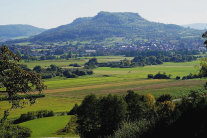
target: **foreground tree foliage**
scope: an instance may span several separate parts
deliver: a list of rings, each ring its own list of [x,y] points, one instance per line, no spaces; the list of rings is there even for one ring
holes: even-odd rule
[[[162,95],[155,100],[153,96],[149,94],[147,95],[141,95],[137,94],[130,90],[125,96],[114,96],[110,95],[103,97],[98,98],[94,95],[86,96],[81,105],[77,109],[77,130],[81,137],[88,138],[92,137],[96,138],[100,137],[117,138],[151,138],[155,137],[164,138],[168,137],[170,138],[174,138],[178,136],[185,137],[207,137],[206,129],[207,131],[207,103],[206,92],[201,90],[199,91],[191,91],[190,94],[184,97],[177,101],[172,101],[172,96],[168,95]]]
[[[44,88],[46,87],[41,79],[40,75],[33,72],[23,70],[21,66],[17,63],[21,61],[21,58],[16,55],[7,48],[9,47],[4,46],[0,48],[0,88],[4,89],[2,90],[4,91],[0,91],[0,93],[7,94],[12,104],[12,108],[16,108],[20,106],[19,103],[20,103],[18,98],[16,98],[16,95],[20,94],[18,93],[22,93],[26,94],[29,92],[33,92],[37,91],[41,93]],[[33,103],[34,101],[34,99],[30,99],[30,102]]]
[[[79,107],[77,111],[78,120],[77,121],[78,125],[77,129],[81,137],[89,138],[96,137],[102,137],[113,134],[114,130],[118,129],[119,126],[125,117],[126,113],[126,104],[122,97],[115,96],[109,95],[106,97],[97,98],[95,95],[90,95],[86,97],[85,97],[82,103]]]
[[[77,122],[78,126],[77,129],[80,136],[85,138],[98,137],[105,137],[113,134],[120,126],[124,120],[135,121],[140,120],[144,118],[151,118],[155,115],[154,108],[155,100],[153,96],[149,94],[145,96],[139,95],[130,90],[129,90],[127,95],[123,97],[109,95],[107,96],[98,98],[94,95],[90,95],[85,97],[82,103],[77,109]]]
[[[25,101],[21,102],[21,98],[20,98],[19,94],[29,94],[29,92],[37,92],[41,93],[44,88],[46,88],[46,87],[43,82],[40,75],[33,72],[24,70],[20,64],[18,64],[21,60],[21,58],[17,55],[16,55],[12,52],[6,46],[2,46],[1,48],[0,46],[0,87],[1,89],[0,94],[8,97],[8,99],[11,104],[11,108],[5,111],[4,113],[4,117],[1,119],[0,124],[0,136],[3,137],[14,137],[12,136],[21,137],[29,137],[31,132],[27,129],[18,126],[12,125],[6,121],[7,117],[9,114],[9,110],[24,106],[24,105],[28,103],[28,102]],[[35,97],[31,96],[29,99],[29,104],[34,104],[35,102]]]

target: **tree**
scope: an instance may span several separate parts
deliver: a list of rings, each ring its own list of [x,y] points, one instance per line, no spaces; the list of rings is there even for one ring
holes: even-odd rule
[[[100,128],[100,123],[98,113],[98,100],[95,95],[88,95],[90,96],[86,96],[79,107],[77,111],[77,117],[78,117],[77,121],[78,125],[77,130],[81,137],[87,137],[85,138],[96,137],[98,134],[98,132]]]
[[[69,51],[66,57],[69,59],[70,58],[72,58],[72,51]]]
[[[109,94],[107,97],[102,97],[104,98],[100,99],[99,105],[100,103],[100,111],[99,115],[101,127],[101,136],[105,136],[113,134],[114,131],[117,130],[121,123],[125,118],[126,112],[126,102],[121,98],[117,96],[113,96]]]
[[[98,64],[98,62],[96,58],[92,58],[86,63],[85,64],[85,68],[90,69],[96,68]]]
[[[142,96],[135,93],[133,92],[135,91],[130,90],[126,91],[129,93],[125,96],[125,100],[127,104],[127,116],[129,120],[134,121],[138,120],[144,117],[145,116],[146,106],[144,103],[143,98]]]
[[[113,134],[114,131],[118,129],[119,126],[124,119],[126,114],[126,104],[124,100],[121,97],[109,95],[105,97],[98,98],[97,99],[95,95],[90,95],[85,97],[82,103],[78,108],[77,113],[78,119],[77,121],[78,125],[77,129],[81,137],[90,138],[95,137],[105,137],[109,135]]]
[[[203,61],[203,65],[202,66],[201,71],[200,71],[203,76],[207,76],[206,73],[207,75],[206,71],[207,73],[206,69],[207,71],[206,61],[207,61],[206,57]],[[203,38],[207,39],[207,30],[202,36]],[[204,44],[206,47],[207,49],[207,40],[205,40]],[[206,84],[204,86],[205,89],[207,89],[207,81]],[[202,62],[201,63],[202,65]]]
[[[159,96],[156,102],[156,104],[157,104],[167,101],[172,101],[172,96],[169,94],[164,94],[160,96]]]
[[[156,101],[153,95],[149,94],[148,93],[145,97],[144,95],[144,100],[146,104],[149,108],[153,108],[154,105]]]
[[[45,87],[46,87],[42,81],[40,75],[33,72],[24,70],[20,64],[17,63],[21,61],[21,58],[17,55],[16,55],[12,52],[6,46],[2,46],[1,48],[0,46],[0,87],[2,91],[0,91],[0,95],[2,93],[7,95],[9,100],[12,104],[11,108],[7,110],[4,111],[4,115],[2,119],[0,121],[0,137],[4,137],[7,138],[15,136],[15,137],[19,138],[30,137],[31,133],[29,129],[15,125],[11,124],[8,122],[6,120],[9,114],[9,110],[20,107],[23,107],[26,103],[25,101],[21,103],[18,94],[23,94],[21,93],[28,94],[29,92],[33,92],[38,91],[40,94]],[[30,97],[32,98],[29,99],[30,104],[36,103],[35,102],[35,98]]]
[[[33,71],[35,71],[37,73],[41,73],[42,71],[42,67],[38,65],[39,66],[35,66],[33,69]]]
[[[122,62],[120,63],[122,67],[130,67],[131,63],[131,61],[125,58],[125,59],[120,61]]]
[[[20,106],[20,100],[17,95],[20,94],[28,94],[29,92],[33,92],[38,91],[39,93],[43,92],[41,91],[46,88],[46,87],[43,82],[40,75],[35,73],[31,71],[27,71],[23,70],[20,64],[17,63],[21,61],[21,58],[16,55],[12,52],[11,52],[7,46],[4,46],[0,47],[0,88],[2,88],[2,92],[1,90],[0,93],[3,93],[8,95],[9,100],[12,104],[11,108],[16,108],[22,106],[21,104]],[[32,98],[28,100],[31,102],[29,103],[33,104],[35,101],[36,100]],[[23,105],[25,103],[24,101]]]
[[[202,36],[203,38],[207,39],[207,30]],[[204,43],[205,45],[207,48],[207,41],[206,39]]]

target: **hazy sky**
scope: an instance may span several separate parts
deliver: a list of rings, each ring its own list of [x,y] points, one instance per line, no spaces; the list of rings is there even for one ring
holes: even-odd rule
[[[207,23],[207,0],[0,0],[0,25],[9,24],[28,24],[33,25],[38,27],[49,28],[53,28],[62,25],[70,23],[76,18],[81,17],[87,17],[96,15],[99,11],[122,12],[134,12],[139,13],[142,17],[151,21],[166,23],[180,24],[201,23]]]

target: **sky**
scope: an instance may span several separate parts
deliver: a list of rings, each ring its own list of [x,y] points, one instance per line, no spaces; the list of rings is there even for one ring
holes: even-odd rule
[[[199,23],[207,23],[207,0],[0,0],[0,25],[15,24],[27,24],[42,28],[54,28],[58,26],[71,23],[75,19],[79,17],[90,17],[95,16],[98,12],[102,11],[115,12],[133,12],[138,13],[144,18],[148,20],[162,23],[184,25],[184,24]]]

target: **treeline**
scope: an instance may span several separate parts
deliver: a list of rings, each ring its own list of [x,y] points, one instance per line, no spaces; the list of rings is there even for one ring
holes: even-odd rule
[[[25,114],[21,114],[21,115],[18,119],[14,120],[13,124],[14,122],[14,124],[18,124],[23,122],[39,118],[48,117],[50,117],[55,115],[53,111],[43,110],[39,110],[41,111],[35,111],[29,112]]]
[[[98,63],[97,59],[95,58],[90,59],[85,65],[85,68],[91,69],[89,68],[104,67],[128,68],[139,66],[152,65],[156,65],[163,64],[163,62],[189,62],[195,60],[197,60],[197,57],[192,55],[184,55],[176,54],[172,56],[173,55],[167,55],[154,54],[154,56],[147,56],[154,53],[154,50],[152,53],[148,51],[149,52],[144,52],[138,56],[135,57],[131,60],[126,59],[116,62],[112,62]]]
[[[51,65],[47,68],[43,68],[40,66],[36,66],[32,69],[37,73],[40,73],[41,74],[43,79],[47,79],[52,78],[57,76],[69,78],[75,78],[79,76],[89,75],[93,74],[93,71],[88,69],[78,69],[80,68],[72,69],[64,69],[52,64],[53,65]],[[23,68],[26,69],[26,67]]]
[[[132,91],[128,91],[127,95],[121,97],[114,95],[110,95],[103,97],[97,97],[93,95],[86,96],[79,107],[76,107],[77,123],[77,130],[80,136],[86,138],[96,137],[123,138],[150,138],[154,137],[165,138],[165,137],[174,138],[178,136],[183,137],[206,137],[207,135],[206,128],[207,130],[207,121],[206,117],[207,113],[207,102],[206,93],[202,91],[191,91],[188,96],[182,98],[177,100],[177,102],[172,101],[172,96],[168,95],[163,95],[156,99],[150,94],[146,95],[141,95],[137,94]]]
[[[189,62],[197,59],[197,56],[193,56],[200,53],[196,52],[197,51],[181,51],[177,52],[161,51],[145,51],[139,52],[139,51],[134,54],[132,54],[136,57],[131,61],[136,65],[141,66],[148,65],[152,65],[163,64],[163,62]],[[127,56],[129,55],[124,55]]]

